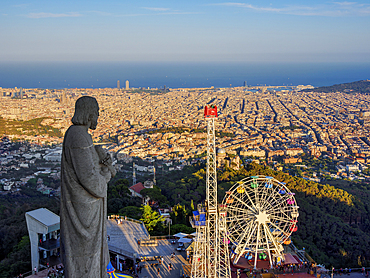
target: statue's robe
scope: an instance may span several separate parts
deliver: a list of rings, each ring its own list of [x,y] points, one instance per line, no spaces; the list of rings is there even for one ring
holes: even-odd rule
[[[92,278],[107,277],[106,267],[109,261],[106,226],[107,208],[106,198],[107,190],[107,179],[100,173],[99,158],[97,153],[93,145],[92,139],[83,126],[73,125],[67,130],[64,138],[61,167],[61,202],[60,213],[61,235],[61,250],[62,262],[65,268],[65,278]]]

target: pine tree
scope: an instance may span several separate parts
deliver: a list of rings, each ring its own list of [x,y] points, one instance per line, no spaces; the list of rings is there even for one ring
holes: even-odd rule
[[[164,222],[164,218],[158,214],[158,212],[152,210],[152,208],[148,205],[146,205],[142,207],[142,212],[143,210],[142,216],[140,220],[143,221],[149,233],[155,230],[158,226]]]

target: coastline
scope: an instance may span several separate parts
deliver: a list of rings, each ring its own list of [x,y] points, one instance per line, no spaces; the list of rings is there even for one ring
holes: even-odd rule
[[[295,86],[300,85],[325,86],[362,80],[370,79],[370,63],[290,63],[266,62],[260,63],[250,62],[116,62],[0,62],[0,87],[5,88],[21,87],[26,88],[60,89],[65,88],[115,88],[118,80],[123,84],[128,79],[131,87],[156,88],[163,88],[164,84],[168,88],[199,88],[215,86],[215,88],[243,86],[245,80],[250,86],[265,85],[291,85]]]

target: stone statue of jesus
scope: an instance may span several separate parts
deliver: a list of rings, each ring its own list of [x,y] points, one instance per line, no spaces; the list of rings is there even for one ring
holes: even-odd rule
[[[61,168],[61,199],[60,214],[61,236],[61,251],[62,261],[65,270],[64,277],[69,278],[77,278],[107,277],[107,267],[109,260],[106,229],[107,205],[107,183],[115,174],[109,158],[103,156],[110,156],[103,149],[95,148],[87,129],[96,129],[99,112],[99,107],[95,97],[83,96],[76,101],[75,108],[75,113],[72,119],[72,124],[66,132],[63,145]]]

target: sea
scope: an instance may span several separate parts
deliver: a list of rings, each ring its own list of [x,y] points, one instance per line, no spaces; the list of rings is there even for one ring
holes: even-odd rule
[[[248,86],[266,85],[281,86],[294,85],[311,85],[317,87],[370,79],[370,63],[278,63],[266,62],[262,63],[232,62],[0,62],[0,87],[5,88],[46,88],[51,89],[74,88],[117,88],[117,81],[120,80],[121,88],[125,86],[125,81],[129,80],[129,86],[136,88],[172,88],[231,87],[243,86],[245,81]]]

